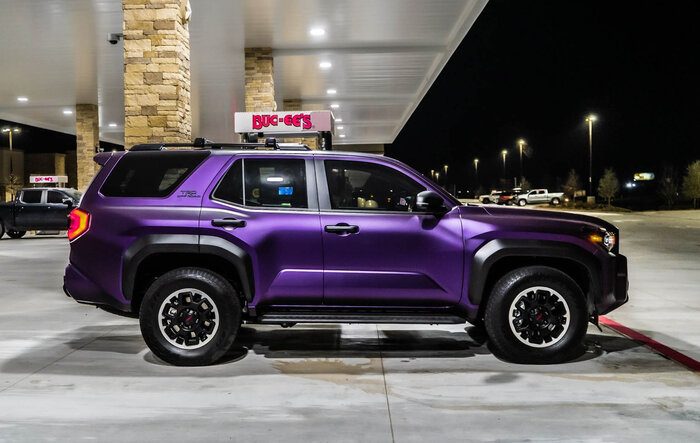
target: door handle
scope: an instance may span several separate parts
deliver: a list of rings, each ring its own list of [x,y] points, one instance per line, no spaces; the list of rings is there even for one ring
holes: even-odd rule
[[[211,221],[212,226],[217,227],[228,227],[241,228],[246,226],[246,220],[240,220],[233,218],[225,218],[223,219],[215,219]]]
[[[329,233],[340,234],[353,234],[359,232],[359,227],[355,225],[350,225],[346,223],[339,223],[335,225],[326,225],[324,228],[325,231]]]

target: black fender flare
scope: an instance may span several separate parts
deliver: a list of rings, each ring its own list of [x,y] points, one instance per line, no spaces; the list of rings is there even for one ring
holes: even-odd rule
[[[489,272],[494,264],[502,259],[510,257],[557,258],[569,260],[583,266],[587,271],[589,279],[589,287],[588,302],[591,307],[601,296],[601,273],[600,266],[594,256],[577,245],[563,242],[544,240],[518,239],[495,239],[487,242],[475,253],[471,261],[468,291],[469,302],[474,305],[480,305],[483,298]]]
[[[252,260],[247,252],[235,245],[219,237],[181,234],[166,234],[164,235],[148,235],[140,238],[129,246],[125,252],[122,265],[122,290],[126,299],[131,300],[133,296],[136,274],[140,264],[149,256],[159,253],[175,253],[206,254],[218,257],[232,266],[239,278],[243,294],[248,301],[252,301],[254,293],[252,266]]]

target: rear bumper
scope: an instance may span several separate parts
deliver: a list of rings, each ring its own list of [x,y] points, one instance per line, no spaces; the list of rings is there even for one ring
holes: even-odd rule
[[[607,272],[608,275],[603,278],[608,281],[601,301],[597,305],[598,314],[603,315],[617,308],[627,302],[629,298],[628,295],[629,282],[628,278],[627,257],[618,254],[614,258]]]
[[[131,310],[130,304],[121,302],[117,300],[97,286],[86,277],[73,265],[69,264],[65,269],[63,289],[66,295],[81,303],[104,306],[108,306],[121,311],[128,312]]]

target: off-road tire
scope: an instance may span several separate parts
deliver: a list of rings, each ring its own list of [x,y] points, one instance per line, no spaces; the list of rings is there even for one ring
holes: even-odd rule
[[[200,366],[215,363],[229,350],[234,341],[241,322],[241,306],[238,293],[229,282],[219,275],[205,269],[192,267],[172,270],[158,278],[148,289],[141,304],[139,316],[140,327],[143,337],[151,351],[159,358],[169,363],[180,366]],[[199,343],[196,348],[182,349],[188,345],[183,343],[175,344],[173,339],[166,338],[166,318],[163,314],[168,299],[192,292],[196,290],[195,296],[205,295],[211,303],[206,306],[218,314],[215,318],[218,323],[212,333]],[[198,316],[196,322],[200,321]]]
[[[22,231],[8,230],[7,233],[8,236],[13,239],[19,239],[23,237],[26,233],[28,231]]]
[[[511,271],[498,280],[491,292],[485,309],[485,324],[490,346],[495,355],[511,362],[531,364],[549,364],[569,361],[581,355],[585,349],[583,343],[587,328],[588,313],[583,293],[574,280],[564,273],[556,269],[544,266],[528,266]],[[562,298],[569,311],[566,320],[568,326],[564,332],[552,340],[553,344],[542,343],[538,344],[526,344],[527,339],[517,335],[510,323],[511,308],[516,300],[527,290],[538,287],[549,288]]]

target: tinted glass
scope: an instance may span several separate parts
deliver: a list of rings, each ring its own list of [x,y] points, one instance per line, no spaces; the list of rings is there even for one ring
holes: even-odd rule
[[[415,203],[417,194],[427,189],[400,172],[384,166],[371,163],[347,161],[336,161],[326,160],[325,167],[332,209],[375,210],[406,212],[412,212],[415,208]]]
[[[47,198],[47,203],[55,204],[59,204],[63,203],[63,199],[65,199],[68,197],[57,191],[48,191]]]
[[[127,153],[121,158],[100,190],[103,195],[114,197],[165,197],[174,191],[184,180],[204,159],[210,153],[206,152],[149,152]]]
[[[292,208],[308,208],[305,159],[281,159],[277,158],[267,159],[260,159],[244,159],[245,185],[244,184],[245,206],[252,206]]]
[[[28,191],[23,191],[21,199],[22,202],[27,203],[41,203],[42,193],[44,191],[38,190],[26,190]]]
[[[237,160],[234,163],[220,182],[213,193],[214,198],[238,204],[243,204],[243,190],[242,167],[242,160]]]

